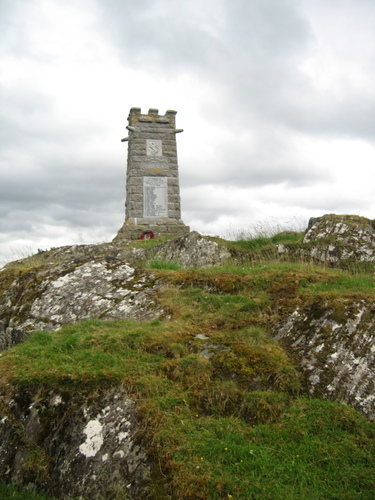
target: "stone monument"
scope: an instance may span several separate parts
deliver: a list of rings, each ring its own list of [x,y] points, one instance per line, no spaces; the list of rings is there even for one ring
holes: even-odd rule
[[[175,128],[175,121],[176,111],[168,111],[163,115],[158,115],[158,109],[150,109],[148,114],[141,114],[141,108],[131,108],[128,119],[129,124],[126,128],[129,132],[129,137],[123,138],[122,142],[128,141],[128,149],[125,214],[125,221],[114,240],[125,239],[139,239],[146,234],[156,237],[173,235],[180,236],[189,233],[189,227],[185,225],[181,219],[181,211],[176,139],[176,134],[184,130]]]

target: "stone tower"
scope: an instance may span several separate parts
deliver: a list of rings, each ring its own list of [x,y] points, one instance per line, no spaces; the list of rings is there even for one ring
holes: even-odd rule
[[[131,108],[128,119],[128,126],[129,136],[121,140],[128,141],[128,149],[125,214],[125,222],[114,239],[139,239],[144,231],[152,231],[155,237],[170,235],[183,235],[189,233],[189,227],[185,225],[181,219],[181,212],[177,155],[176,134],[183,131],[175,128],[175,119],[176,111],[168,111],[163,115],[158,115],[158,109],[150,109],[148,114],[141,114],[141,108]]]

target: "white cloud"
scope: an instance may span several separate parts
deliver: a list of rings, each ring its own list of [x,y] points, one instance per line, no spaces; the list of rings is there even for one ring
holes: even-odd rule
[[[39,248],[69,244],[77,240],[111,239],[124,220],[126,146],[119,141],[125,134],[126,118],[131,107],[170,109],[178,110],[177,125],[186,131],[177,137],[183,217],[190,228],[222,235],[230,228],[243,228],[260,221],[289,224],[328,212],[352,212],[374,218],[373,191],[375,91],[373,87],[375,72],[375,5],[369,0],[330,2],[322,0],[180,0],[145,0],[138,2],[111,0],[36,0],[30,1],[1,2],[0,8],[0,259],[12,258],[11,248]]]

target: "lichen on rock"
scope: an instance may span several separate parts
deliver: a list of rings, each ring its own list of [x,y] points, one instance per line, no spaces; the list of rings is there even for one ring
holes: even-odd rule
[[[162,282],[154,277],[152,273],[135,265],[137,261],[144,261],[151,258],[175,261],[185,267],[200,267],[217,266],[224,263],[231,257],[231,253],[226,247],[193,232],[188,235],[170,240],[148,249],[133,247],[127,241],[122,241],[98,245],[80,245],[55,249],[39,256],[34,256],[30,261],[30,268],[17,273],[12,268],[6,269],[0,273],[0,289],[3,293],[0,302],[0,351],[8,348],[24,340],[28,333],[37,330],[48,331],[57,330],[63,325],[77,322],[86,319],[119,320],[153,320],[165,314],[157,301],[157,294]],[[28,259],[23,259],[24,264],[28,264]]]
[[[374,221],[362,217],[350,215],[326,215],[322,217],[310,219],[309,225],[303,241],[306,243],[326,241],[326,251],[315,251],[314,258],[321,260],[333,261],[342,260],[375,261],[375,226]]]
[[[342,265],[346,263],[367,262],[375,262],[375,221],[362,217],[354,215],[340,215],[331,214],[320,217],[310,219],[306,233],[304,237],[302,245],[278,245],[279,256],[287,259],[313,261],[335,266]]]
[[[173,239],[161,244],[153,249],[152,254],[153,258],[158,259],[164,259],[168,261],[175,262],[184,267],[193,267],[197,268],[218,266],[223,264],[231,258],[231,253],[227,247],[209,239],[202,237],[198,232],[194,231],[185,236]]]
[[[362,412],[371,420],[375,420],[375,348],[375,332],[374,301],[369,299],[359,299],[354,302],[352,298],[342,298],[334,300],[325,300],[317,299],[302,308],[298,308],[275,328],[275,338],[291,349],[298,358],[305,377],[306,386],[310,394],[315,397],[320,396],[348,404]]]
[[[2,477],[6,476],[11,482],[41,490],[62,499],[77,498],[99,500],[105,498],[122,498],[125,494],[132,498],[147,498],[150,488],[151,461],[138,439],[139,430],[135,414],[135,406],[133,400],[121,389],[108,389],[88,398],[66,392],[62,394],[55,390],[40,392],[20,391],[10,400],[0,421],[0,432],[2,439],[0,446],[0,473]]]
[[[3,295],[0,301],[0,350],[6,349],[23,340],[27,334],[35,330],[50,331],[59,329],[62,325],[74,323],[86,319],[116,320],[151,320],[159,317],[164,313],[157,300],[157,291],[160,284],[150,272],[130,265],[123,261],[113,257],[77,258],[73,255],[61,263],[50,266],[48,264],[31,270],[14,279]]]
[[[304,274],[298,264],[294,272],[273,271],[268,265],[266,254],[257,254],[265,273],[257,268],[255,275],[247,268],[231,275],[227,270],[216,273],[190,270],[157,275],[138,266],[150,259],[173,261],[184,267],[209,267],[243,261],[252,262],[253,254],[235,254],[232,247],[193,232],[186,236],[148,246],[121,240],[110,244],[64,247],[42,254],[40,261],[20,270],[15,266],[0,272],[0,351],[24,340],[29,333],[36,330],[50,331],[87,319],[114,320],[150,320],[173,317],[172,300],[181,299],[180,291],[197,289],[197,297],[188,294],[189,308],[178,326],[181,336],[188,335],[186,343],[167,335],[156,351],[167,355],[160,369],[163,377],[175,382],[190,365],[196,383],[197,369],[202,370],[204,381],[211,365],[220,380],[221,399],[214,399],[208,387],[201,394],[209,412],[229,395],[233,400],[233,414],[238,414],[237,396],[243,390],[273,395],[282,387],[284,400],[300,391],[349,404],[375,421],[374,381],[375,377],[374,301],[372,292],[345,294],[301,291],[301,282],[311,279],[315,284],[322,275],[335,282],[335,272],[321,269]],[[4,383],[2,389],[0,424],[0,474],[11,482],[63,498],[147,498],[150,493],[150,475],[154,465],[139,438],[144,431],[145,420],[139,433],[135,403],[121,386],[134,387],[134,380],[125,378],[114,388],[104,387],[100,377],[91,388],[81,386],[78,376],[73,389],[70,384],[46,388]],[[283,245],[281,254],[299,261],[304,260],[339,266],[343,262],[374,261],[374,221],[354,216],[325,216],[311,221],[303,243]],[[268,351],[263,343],[257,348],[259,332],[250,342],[249,332],[241,329],[257,323],[268,330],[282,344],[276,347],[270,342]],[[240,291],[247,300],[234,308],[226,307]],[[176,300],[177,318],[185,306],[183,301]],[[140,342],[147,344],[143,335],[147,328],[143,323],[140,327]],[[187,364],[180,353],[194,351]],[[206,296],[200,310],[199,303],[203,289]],[[172,290],[170,304],[166,298],[168,287]],[[161,322],[152,322],[149,327],[158,329]],[[275,259],[275,245],[267,258]],[[215,301],[205,300],[210,293],[215,294]],[[156,344],[150,341],[147,348],[153,351]],[[300,389],[300,369],[305,383]],[[2,355],[7,370],[7,354]],[[26,370],[21,356],[21,372]],[[166,325],[173,331],[176,323]]]

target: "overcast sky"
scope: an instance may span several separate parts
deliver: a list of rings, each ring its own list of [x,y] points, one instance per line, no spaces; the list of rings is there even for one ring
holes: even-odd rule
[[[367,0],[0,0],[0,264],[45,248],[81,243],[111,241],[124,221],[125,184],[127,144],[122,142],[130,108],[158,108],[161,115],[168,109],[177,110],[177,127],[185,130],[177,136],[183,221],[194,230],[226,237],[256,227],[305,228],[309,217],[332,213],[352,213],[375,219],[375,1]]]

